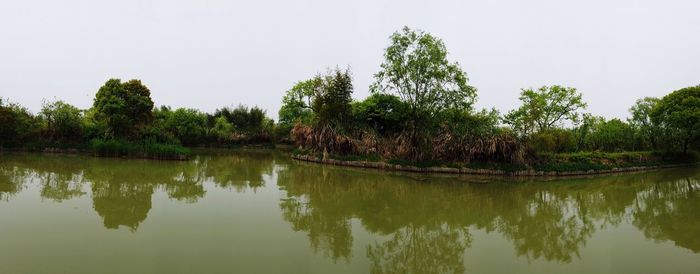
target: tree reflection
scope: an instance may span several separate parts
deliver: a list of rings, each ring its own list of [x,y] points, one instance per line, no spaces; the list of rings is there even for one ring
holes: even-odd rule
[[[312,247],[334,259],[343,258],[350,259],[353,242],[351,220],[357,218],[366,230],[381,235],[387,235],[389,239],[366,247],[366,254],[371,262],[371,271],[380,273],[464,272],[463,258],[471,244],[470,228],[481,229],[489,233],[497,233],[511,241],[517,254],[528,259],[568,263],[580,257],[580,251],[598,228],[619,225],[622,221],[632,222],[641,228],[649,238],[674,241],[679,245],[697,252],[700,246],[695,228],[698,224],[686,225],[690,222],[698,222],[697,213],[700,206],[697,181],[693,180],[683,183],[668,183],[683,178],[694,178],[698,172],[685,170],[542,182],[524,182],[477,184],[468,182],[469,177],[457,178],[424,177],[417,175],[396,175],[384,173],[298,163],[279,171],[278,184],[286,193],[280,203],[284,219],[289,222],[294,230],[306,232]]]
[[[29,184],[36,185],[42,198],[58,202],[84,196],[90,191],[94,210],[101,217],[106,228],[115,229],[123,226],[135,232],[144,221],[153,205],[152,198],[155,192],[164,192],[172,199],[193,204],[205,196],[206,191],[203,182],[212,181],[218,186],[226,188],[232,187],[240,191],[250,188],[255,189],[264,185],[265,176],[273,176],[275,154],[267,152],[231,151],[235,152],[217,156],[207,155],[198,156],[193,160],[184,162],[95,158],[75,156],[35,154],[16,154],[0,158],[0,200],[7,200],[21,191]]]
[[[239,193],[249,188],[255,190],[260,187],[264,186],[265,180],[264,176],[272,176],[274,163],[274,154],[266,151],[238,151],[234,154],[225,154],[214,157],[201,157],[203,173],[219,186],[225,188],[233,188]]]
[[[646,237],[660,241],[670,240],[676,245],[690,250],[696,253],[700,252],[700,217],[700,180],[687,178],[673,182],[654,183],[650,189],[638,193],[639,198],[633,207],[633,224],[641,229]]]
[[[371,273],[464,273],[463,253],[471,244],[471,238],[467,228],[453,228],[445,225],[434,228],[422,226],[409,225],[393,233],[390,240],[368,246],[366,253],[371,262]]]

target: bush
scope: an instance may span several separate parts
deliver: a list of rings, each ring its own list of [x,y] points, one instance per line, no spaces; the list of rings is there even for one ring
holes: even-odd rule
[[[351,106],[354,119],[358,126],[372,129],[384,136],[396,134],[403,130],[403,125],[409,116],[409,106],[400,100],[400,98],[394,95],[379,93],[374,93],[363,101],[353,102]]]
[[[545,130],[534,134],[530,136],[529,143],[532,147],[534,149],[539,152],[552,153],[557,153],[572,152],[577,150],[576,140],[573,133],[569,130],[556,128]]]

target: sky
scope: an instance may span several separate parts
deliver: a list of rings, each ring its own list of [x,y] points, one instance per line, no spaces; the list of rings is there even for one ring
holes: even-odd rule
[[[271,117],[276,118],[282,96],[295,83],[336,67],[350,67],[354,78],[354,99],[362,99],[369,94],[368,88],[383,59],[383,51],[389,44],[388,37],[403,26],[423,30],[443,39],[449,52],[448,60],[458,62],[478,91],[477,108],[496,108],[502,112],[517,108],[520,89],[555,84],[578,88],[588,105],[587,112],[610,118],[625,118],[636,99],[647,96],[660,97],[674,90],[700,84],[700,0],[598,0],[576,1],[557,0],[445,1],[382,1],[372,0],[350,1],[308,0],[269,1],[159,0],[147,1],[43,0],[4,1],[0,2],[0,96],[23,105],[37,113],[43,101],[59,99],[82,108],[89,108],[99,87],[110,78],[139,79],[150,88],[155,104],[195,108],[209,112],[221,107],[242,104],[263,107]]]

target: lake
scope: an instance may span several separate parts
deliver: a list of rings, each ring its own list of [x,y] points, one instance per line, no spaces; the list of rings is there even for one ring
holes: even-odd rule
[[[686,168],[588,178],[567,178],[554,180],[493,178],[396,173],[320,165],[293,161],[287,154],[262,150],[223,150],[199,155],[186,162],[96,158],[86,156],[15,153],[0,153],[0,273],[458,273],[698,273],[700,269],[700,168]]]

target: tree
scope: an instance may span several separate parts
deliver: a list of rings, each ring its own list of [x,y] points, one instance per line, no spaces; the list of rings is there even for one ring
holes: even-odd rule
[[[122,84],[120,79],[110,79],[99,89],[94,100],[93,106],[97,112],[97,119],[104,121],[107,127],[106,137],[136,138],[140,130],[151,121],[152,117],[153,102],[150,97],[150,90],[142,84],[140,80],[131,80]]]
[[[661,101],[659,98],[651,97],[645,97],[637,100],[633,106],[630,109],[631,116],[628,120],[629,124],[638,132],[642,140],[650,145],[652,149],[657,149],[657,142],[658,138],[661,134],[661,130],[657,124],[652,121],[651,116],[654,107]]]
[[[544,86],[536,90],[530,89],[523,89],[519,98],[523,104],[518,108],[508,113],[505,117],[505,122],[509,124],[518,132],[524,135],[528,135],[532,133],[553,128],[558,124],[566,120],[576,123],[579,117],[578,109],[584,109],[588,106],[582,99],[582,95],[574,88],[555,85],[550,87]]]
[[[78,108],[59,100],[60,101],[48,102],[44,102],[41,112],[39,114],[45,121],[47,126],[46,131],[47,136],[50,140],[59,141],[80,141],[83,134],[82,112]]]
[[[169,116],[165,126],[184,144],[189,145],[199,144],[203,143],[206,135],[206,115],[194,109],[178,108]]]
[[[2,98],[0,98],[0,146],[9,146],[18,145],[25,141],[37,136],[40,130],[40,124],[36,118],[25,108],[15,103],[11,103],[3,102]]]
[[[681,89],[673,92],[663,97],[656,105],[652,111],[652,121],[658,124],[667,131],[670,130],[677,130],[683,150],[683,152],[687,152],[690,143],[696,140],[700,135],[700,85]]]
[[[312,102],[312,108],[315,113],[320,125],[329,125],[336,127],[345,128],[352,119],[352,110],[350,104],[352,100],[351,95],[353,91],[352,78],[348,69],[343,71],[336,69],[325,76],[321,78],[321,85],[317,90]]]
[[[389,135],[398,133],[403,129],[404,123],[408,117],[408,105],[395,95],[379,93],[374,93],[362,101],[352,103],[352,111],[355,121],[361,126],[365,126],[375,130],[382,135]]]
[[[278,113],[280,126],[290,129],[297,122],[308,124],[310,124],[313,119],[312,101],[322,83],[320,75],[315,77],[305,81],[297,82],[291,89],[287,91],[283,98],[281,107]]]
[[[374,92],[385,92],[398,94],[400,98],[409,105],[411,114],[410,121],[414,130],[423,128],[428,120],[440,111],[451,108],[470,109],[476,99],[476,89],[467,84],[468,79],[458,63],[450,63],[446,58],[448,53],[442,40],[422,31],[415,31],[405,26],[400,32],[396,32],[390,37],[391,45],[386,49],[384,54],[385,60],[379,72],[375,74],[376,81],[370,89]]]
[[[215,117],[215,121],[214,125],[211,130],[211,134],[217,138],[217,140],[222,141],[227,141],[231,138],[231,134],[232,134],[234,130],[234,126],[230,123],[228,121],[225,117],[221,116],[220,116],[216,118]]]
[[[594,150],[600,150],[612,152],[617,151],[622,151],[634,149],[634,145],[633,130],[630,125],[616,118],[615,119],[607,120],[600,118],[597,123],[594,123],[588,138],[589,149]]]

